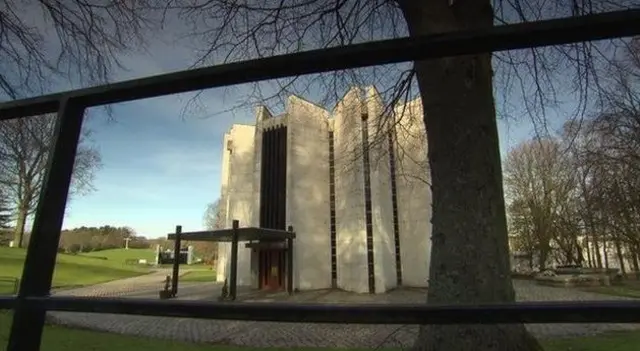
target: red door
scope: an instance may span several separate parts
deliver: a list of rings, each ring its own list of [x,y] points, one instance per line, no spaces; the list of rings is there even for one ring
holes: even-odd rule
[[[281,249],[264,249],[259,251],[260,288],[264,290],[279,290],[284,287],[285,271],[285,251]]]

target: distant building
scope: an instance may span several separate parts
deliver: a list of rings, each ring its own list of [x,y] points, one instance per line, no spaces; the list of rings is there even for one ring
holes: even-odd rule
[[[426,287],[431,244],[431,195],[428,180],[426,142],[420,99],[395,108],[392,118],[382,119],[383,103],[377,91],[371,87],[366,89],[352,88],[331,112],[295,96],[289,97],[285,113],[274,117],[264,106],[257,109],[256,125],[234,125],[224,137],[224,154],[222,158],[222,196],[227,228],[235,218],[242,227],[250,226],[285,230],[290,224],[296,233],[293,252],[293,287],[300,290],[336,288],[357,292],[381,293],[398,286]],[[238,284],[263,289],[283,289],[286,285],[286,243],[251,242],[240,245],[238,257]],[[229,274],[230,243],[219,243],[217,281],[223,281]]]

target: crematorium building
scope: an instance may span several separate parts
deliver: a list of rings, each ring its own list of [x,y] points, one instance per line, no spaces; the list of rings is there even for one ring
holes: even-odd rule
[[[375,88],[351,88],[332,112],[295,96],[289,96],[284,114],[274,116],[264,107],[258,107],[255,125],[235,125],[224,135],[221,199],[228,229],[238,219],[241,227],[258,227],[284,230],[291,225],[296,235],[293,246],[293,288],[301,290],[335,288],[361,293],[380,293],[399,286],[427,287],[431,243],[431,197],[428,175],[426,140],[422,118],[422,105],[419,99],[398,105],[389,113]],[[287,285],[287,243],[255,242],[240,243],[238,255],[237,284],[261,289],[284,289]],[[230,273],[231,243],[219,243],[217,281],[224,281]]]

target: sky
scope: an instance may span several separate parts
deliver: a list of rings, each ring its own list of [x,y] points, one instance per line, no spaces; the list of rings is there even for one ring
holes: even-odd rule
[[[255,119],[251,110],[214,114],[227,109],[247,92],[248,86],[240,86],[230,92],[223,89],[209,90],[204,101],[210,118],[184,116],[181,112],[189,96],[182,95],[142,100],[114,105],[113,116],[109,117],[102,108],[93,108],[84,126],[92,132],[89,141],[101,154],[102,166],[95,176],[93,193],[72,198],[62,228],[69,229],[81,226],[129,226],[139,235],[151,238],[160,237],[174,231],[175,225],[182,225],[184,231],[204,230],[202,218],[207,205],[219,198],[223,135],[235,123],[252,124]],[[188,48],[161,40],[150,42],[148,54],[129,54],[121,59],[127,69],[115,72],[115,81],[154,75],[187,68],[191,53]],[[519,122],[501,120],[499,124],[501,149],[504,155],[509,148],[534,135],[533,125],[526,119]]]

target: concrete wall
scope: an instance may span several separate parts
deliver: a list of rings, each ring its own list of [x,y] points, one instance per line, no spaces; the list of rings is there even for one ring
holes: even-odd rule
[[[229,177],[226,185],[228,206],[227,227],[231,227],[233,220],[239,220],[241,227],[252,225],[254,220],[254,175],[255,135],[255,127],[247,125],[232,125],[227,141],[230,149],[228,167]],[[238,285],[251,285],[251,249],[245,248],[243,244],[239,242],[238,249]],[[230,260],[231,243],[225,243],[219,248],[220,260],[218,269],[225,268],[222,272],[218,271],[218,279],[223,281],[228,274],[230,266]]]
[[[240,226],[258,226],[260,202],[261,143],[263,130],[287,124],[287,196],[286,223],[293,226],[297,236],[294,242],[294,287],[302,290],[331,288],[331,253],[328,133],[331,127],[334,133],[337,276],[337,288],[362,293],[369,293],[367,254],[362,131],[363,123],[368,127],[371,186],[374,266],[376,294],[396,287],[397,283],[389,146],[387,133],[395,122],[396,140],[395,148],[398,213],[403,282],[405,286],[427,286],[430,253],[431,207],[426,142],[420,100],[413,101],[404,106],[396,106],[393,118],[383,118],[383,101],[375,89],[371,87],[365,89],[351,88],[331,113],[320,107],[295,96],[289,98],[285,115],[274,116],[263,106],[256,111],[256,126],[234,125],[225,139],[234,151],[223,156],[222,193],[228,204],[228,228],[232,219],[240,219]],[[257,255],[239,244],[238,284],[257,286]],[[229,266],[230,243],[222,243],[219,250],[218,279],[223,280]],[[368,119],[362,122],[363,112],[368,113]]]
[[[287,201],[288,223],[293,226],[296,233],[294,244],[294,287],[304,290],[327,288],[331,287],[331,252],[329,188],[328,111],[295,96],[291,96],[288,100],[287,113]]]
[[[373,86],[366,89],[364,102],[368,115],[368,130],[371,188],[372,216],[374,252],[375,293],[384,292],[397,286],[397,281],[395,251],[395,238],[393,228],[393,215],[388,133],[393,125],[389,120],[388,116],[383,116],[384,105],[381,96]]]
[[[428,285],[428,280],[431,245],[431,200],[430,179],[428,166],[426,134],[424,125],[421,100],[417,99],[395,108],[396,132],[396,175],[401,254],[403,279],[403,286],[423,287]]]
[[[362,164],[362,146],[361,117],[362,111],[361,89],[352,87],[337,105],[333,113],[334,119],[335,174],[336,182],[335,188],[336,230],[337,272],[338,288],[361,293],[368,293],[368,275],[365,214],[363,165]]]
[[[224,208],[225,214],[225,227],[230,227],[229,210],[229,191],[228,186],[230,174],[230,134],[225,132],[223,139],[223,148],[222,146],[223,153],[221,165],[221,204]],[[227,268],[229,257],[231,247],[229,243],[222,243],[218,243],[218,251],[216,273],[216,281],[220,282],[224,282],[227,272]]]
[[[254,191],[253,198],[253,207],[254,209],[251,224],[253,226],[259,226],[260,214],[261,169],[262,153],[262,136],[265,125],[269,126],[272,122],[273,116],[266,107],[261,106],[256,109],[256,126],[254,134],[254,156],[253,160],[254,164],[253,173],[253,187]]]

